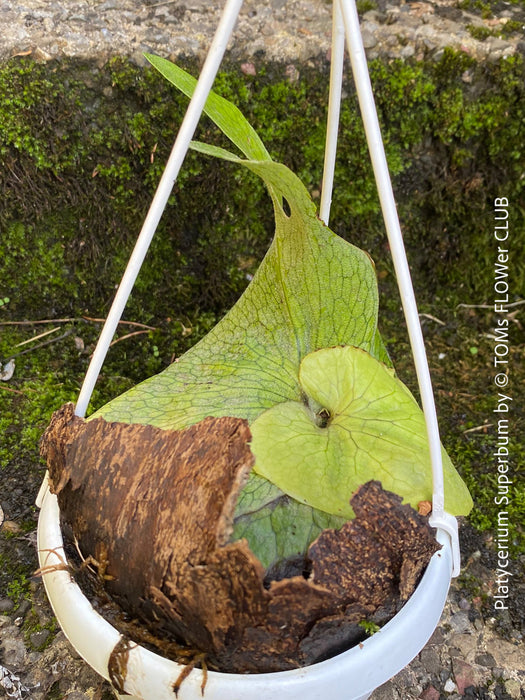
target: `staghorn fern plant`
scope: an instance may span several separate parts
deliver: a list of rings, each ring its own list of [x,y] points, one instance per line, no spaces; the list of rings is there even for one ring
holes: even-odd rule
[[[424,417],[414,398],[394,373],[377,327],[379,301],[374,265],[367,254],[334,234],[319,220],[309,194],[295,175],[284,165],[273,161],[253,128],[234,105],[212,92],[204,110],[247,159],[214,146],[193,142],[194,150],[249,168],[264,180],[273,201],[276,225],[274,240],[253,280],[234,307],[209,334],[162,373],[141,383],[94,414],[112,421],[149,424],[165,429],[182,429],[210,416],[236,416],[250,421],[256,465],[236,505],[235,536],[245,538],[265,566],[304,551],[322,528],[340,525],[354,514],[348,501],[358,485],[374,478],[416,508],[420,501],[431,500],[432,482]],[[443,449],[446,509],[454,515],[468,514],[472,504],[468,491]],[[189,97],[197,82],[182,69],[161,57],[147,56],[152,65]],[[288,525],[292,520],[296,525],[292,538]]]

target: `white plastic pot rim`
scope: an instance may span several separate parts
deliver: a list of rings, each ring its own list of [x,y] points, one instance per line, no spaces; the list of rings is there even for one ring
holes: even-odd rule
[[[437,530],[437,539],[444,547],[433,556],[416,591],[398,614],[378,632],[359,645],[328,660],[303,668],[274,673],[241,675],[209,672],[204,693],[205,700],[326,700],[364,700],[372,691],[404,668],[422,649],[438,624],[446,599],[451,579],[452,557],[450,537],[444,530]],[[57,498],[46,489],[40,496],[41,510],[38,529],[38,552],[46,591],[60,626],[75,649],[95,671],[109,681],[108,664],[110,656],[122,635],[97,613],[63,566],[66,562],[60,525],[60,516]],[[184,667],[139,646],[132,645],[129,654],[124,689],[127,694],[146,700],[175,700],[173,685]],[[178,700],[195,700],[202,697],[202,671],[195,668],[183,682],[177,696]]]

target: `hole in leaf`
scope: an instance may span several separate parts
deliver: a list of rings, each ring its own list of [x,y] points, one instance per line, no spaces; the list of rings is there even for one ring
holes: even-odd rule
[[[325,408],[323,408],[316,413],[315,420],[316,425],[321,428],[326,428],[331,418],[331,414],[329,410]]]
[[[282,207],[284,214],[288,217],[292,216],[291,215],[291,209],[290,205],[288,201],[284,196],[282,199]]]

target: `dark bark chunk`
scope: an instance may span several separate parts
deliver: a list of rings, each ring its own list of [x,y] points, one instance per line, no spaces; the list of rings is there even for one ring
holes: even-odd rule
[[[369,532],[380,541],[384,548],[390,552],[397,568],[399,564],[399,590],[402,601],[406,601],[414,590],[430,558],[440,547],[426,519],[407,504],[402,505],[402,497],[382,490],[380,482],[374,480],[358,490],[351,501],[356,517]]]
[[[329,658],[364,640],[367,635],[360,623],[371,615],[374,611],[374,607],[357,604],[352,604],[345,609],[343,613],[323,618],[316,623],[305,638],[300,641],[300,648],[306,663],[312,663]]]

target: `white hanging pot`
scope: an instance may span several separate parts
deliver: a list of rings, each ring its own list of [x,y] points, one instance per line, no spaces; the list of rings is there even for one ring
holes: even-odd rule
[[[449,535],[442,530],[437,530],[437,539],[443,546],[434,556],[414,593],[398,614],[379,631],[362,643],[328,660],[303,668],[281,672],[257,674],[232,674],[209,671],[204,689],[204,700],[327,700],[365,700],[378,687],[404,668],[422,649],[438,624],[446,599],[452,573],[452,549]],[[94,609],[64,566],[66,559],[60,525],[60,515],[56,497],[45,486],[37,504],[41,507],[38,534],[38,550],[46,591],[60,626],[79,655],[98,673],[116,686],[122,697],[140,700],[174,700],[174,686],[184,667],[138,645],[130,644],[126,663],[120,667],[120,674],[116,677],[108,668],[111,654],[122,639],[121,634]],[[180,700],[196,700],[202,697],[203,672],[195,668],[182,683],[177,696]]]

